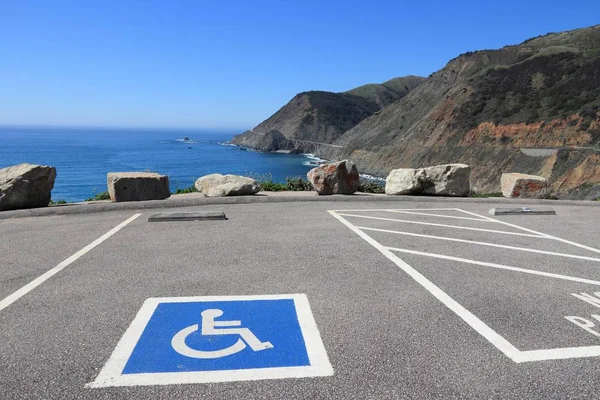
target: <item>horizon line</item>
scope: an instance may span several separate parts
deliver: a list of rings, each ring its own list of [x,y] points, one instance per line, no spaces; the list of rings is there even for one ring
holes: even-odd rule
[[[25,129],[80,129],[99,130],[103,129],[112,130],[204,130],[225,131],[229,132],[234,131],[238,131],[240,134],[252,128],[226,127],[209,127],[187,126],[129,126],[107,125],[69,125],[47,124],[4,124],[0,123],[0,129],[10,128]]]

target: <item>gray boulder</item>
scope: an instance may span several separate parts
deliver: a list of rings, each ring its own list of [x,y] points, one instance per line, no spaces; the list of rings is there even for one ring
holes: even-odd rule
[[[42,207],[48,206],[51,199],[51,192],[53,188],[56,176],[56,171],[55,167],[29,164],[21,164],[1,169],[0,170],[0,211]]]
[[[392,170],[386,179],[385,193],[389,195],[429,195],[450,196],[465,197],[469,195],[470,189],[470,166],[463,164],[448,164],[423,168],[413,169],[408,168]]]
[[[360,177],[356,165],[352,162],[348,160],[339,161],[339,162],[324,164],[311,170],[307,173],[307,177],[316,192],[320,195],[342,194],[349,195],[355,193],[358,189],[360,182]]]
[[[237,196],[246,195],[253,195],[260,191],[260,184],[254,179],[242,176],[234,175],[210,174],[200,178],[195,182],[195,186],[198,191],[206,196],[211,197]]]
[[[169,181],[168,176],[162,175],[156,173],[140,172],[117,172],[107,174],[107,181],[108,191],[112,202],[142,201],[153,200],[161,200],[170,197]]]

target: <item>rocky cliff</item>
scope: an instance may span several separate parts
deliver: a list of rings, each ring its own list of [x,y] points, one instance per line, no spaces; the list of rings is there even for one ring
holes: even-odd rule
[[[424,78],[410,76],[401,78],[396,78],[381,84],[371,84],[362,86],[343,93],[337,93],[321,91],[312,91],[300,93],[272,116],[251,130],[233,138],[232,143],[265,151],[297,149],[315,151],[315,145],[309,142],[331,144],[344,133],[366,118],[403,97],[422,82]],[[283,137],[295,141],[284,141]]]
[[[339,138],[334,144],[345,146],[329,156],[351,158],[364,171],[384,175],[395,167],[417,167],[436,163],[461,162],[472,165],[475,191],[498,191],[500,172],[522,172],[542,175],[550,179],[553,194],[562,197],[592,198],[600,195],[600,164],[596,163],[600,154],[600,26],[548,35],[528,40],[519,46],[508,46],[499,50],[481,51],[464,54],[450,61],[445,68],[435,73],[399,101],[386,107],[379,113],[362,121]],[[545,149],[545,151],[531,152],[528,148]]]

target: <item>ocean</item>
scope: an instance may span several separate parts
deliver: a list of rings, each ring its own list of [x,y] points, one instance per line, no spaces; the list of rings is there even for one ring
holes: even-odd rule
[[[108,172],[149,171],[168,175],[172,191],[192,186],[197,178],[212,173],[250,175],[254,177],[270,175],[274,182],[284,182],[286,177],[306,177],[306,173],[317,164],[319,159],[308,155],[273,154],[250,151],[241,151],[239,147],[227,143],[238,131],[231,131],[167,129],[130,129],[18,128],[0,127],[0,168],[22,163],[56,166],[57,175],[52,195],[53,201],[64,200],[70,202],[82,201],[98,192],[107,191],[106,176]],[[187,136],[190,141],[183,141]]]

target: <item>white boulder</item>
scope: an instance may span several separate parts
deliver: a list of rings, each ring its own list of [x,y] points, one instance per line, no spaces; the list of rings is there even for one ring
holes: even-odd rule
[[[260,191],[260,186],[257,181],[251,178],[242,176],[234,175],[211,174],[199,178],[195,183],[195,187],[198,191],[206,196],[211,197],[237,196],[244,195],[253,195]]]
[[[385,192],[389,195],[428,195],[451,196],[464,197],[469,195],[470,189],[470,167],[465,164],[446,164],[423,168],[413,169],[409,168],[397,169],[391,171],[386,180]]]
[[[53,188],[56,176],[56,168],[49,166],[45,166],[30,164],[21,164],[1,169],[0,170],[0,211],[9,210],[43,207],[48,206],[51,199],[51,192]]]

